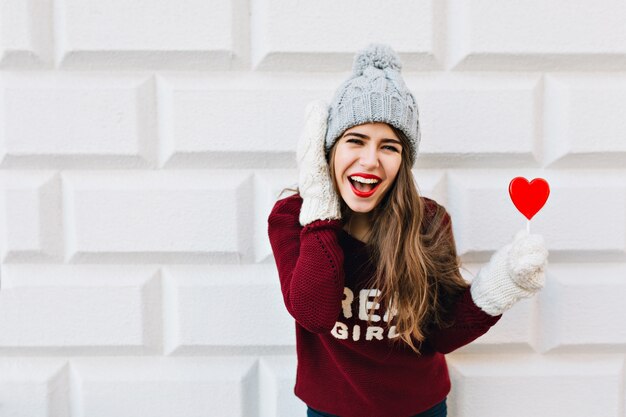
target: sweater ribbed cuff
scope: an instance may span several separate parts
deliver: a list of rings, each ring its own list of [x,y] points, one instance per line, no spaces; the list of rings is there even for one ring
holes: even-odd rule
[[[466,289],[461,298],[461,304],[463,307],[464,326],[471,327],[489,327],[494,325],[498,321],[502,314],[495,314],[493,315],[488,313],[479,307],[474,301],[471,290],[471,286]]]
[[[339,246],[338,235],[339,230],[342,228],[343,224],[342,220],[316,220],[303,227],[300,237],[301,239],[308,239],[313,238],[317,240],[321,246],[325,254],[337,269],[339,271],[343,266],[343,252]]]

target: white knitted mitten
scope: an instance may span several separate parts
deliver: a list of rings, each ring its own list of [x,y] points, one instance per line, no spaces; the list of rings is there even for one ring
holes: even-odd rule
[[[317,100],[307,104],[305,112],[305,126],[298,142],[296,156],[299,172],[299,191],[303,201],[300,212],[299,221],[302,226],[319,219],[328,220],[341,218],[339,198],[331,182],[330,170],[325,158],[324,144],[327,126],[328,107],[323,100]]]
[[[500,315],[521,299],[531,297],[544,286],[545,277],[544,270],[547,265],[548,252],[544,245],[543,236],[535,234],[531,235],[525,230],[520,230],[515,236],[514,240],[497,251],[491,258],[488,264],[481,269],[472,283],[470,290],[474,303],[484,311],[493,316]]]

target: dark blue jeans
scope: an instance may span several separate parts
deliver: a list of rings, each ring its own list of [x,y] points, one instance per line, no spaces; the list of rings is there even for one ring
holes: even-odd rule
[[[447,411],[446,398],[443,401],[431,408],[421,413],[417,414],[411,417],[447,417]],[[338,416],[318,411],[308,406],[307,411],[307,417],[340,417]]]

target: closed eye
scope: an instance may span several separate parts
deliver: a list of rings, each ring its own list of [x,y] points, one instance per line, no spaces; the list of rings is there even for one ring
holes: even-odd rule
[[[363,141],[359,139],[347,139],[346,142],[362,143],[363,143]]]
[[[382,147],[385,148],[386,148],[391,150],[395,152],[401,152],[395,147],[390,145],[386,145]],[[347,139],[346,142],[352,142],[360,144],[363,144],[363,141],[359,139]]]

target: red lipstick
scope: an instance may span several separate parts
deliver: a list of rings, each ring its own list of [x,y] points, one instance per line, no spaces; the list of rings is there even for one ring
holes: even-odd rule
[[[373,195],[376,191],[378,187],[381,183],[381,179],[375,175],[360,173],[355,173],[348,176],[349,183],[355,195],[362,198],[367,198]],[[356,189],[354,185],[350,179],[351,176],[358,176],[368,179],[377,179],[378,181],[370,191],[364,192]]]
[[[381,178],[371,174],[355,172],[347,176],[349,177],[357,175],[366,179],[375,179],[379,181],[380,183],[381,179]]]

